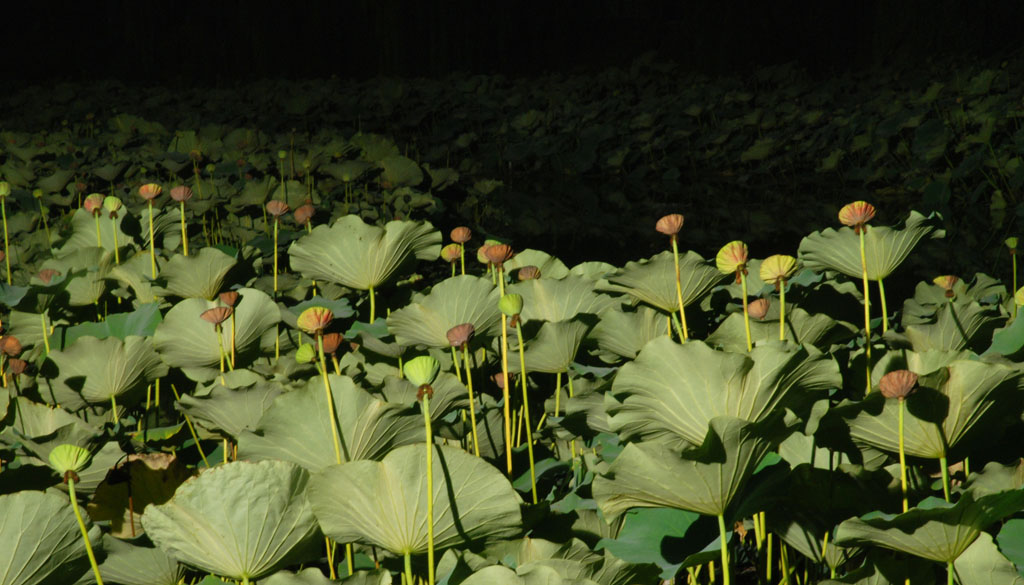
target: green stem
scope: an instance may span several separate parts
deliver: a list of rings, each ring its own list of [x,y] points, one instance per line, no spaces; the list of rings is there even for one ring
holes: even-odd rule
[[[507,319],[503,313],[501,316],[501,329],[502,333],[501,346],[502,376],[503,385],[502,389],[504,405],[503,410],[504,418],[507,473],[511,475],[512,471],[512,442],[513,438],[511,432],[510,391],[508,377],[508,342]]]
[[[50,233],[48,227],[48,223],[42,206],[41,199],[36,199],[39,206],[41,220],[42,222],[47,239],[47,247],[50,248],[51,238]]]
[[[1011,294],[1011,298],[1017,290],[1017,264],[1016,255],[1015,251],[1011,253],[1012,265],[1012,272],[1013,288]],[[1017,305],[1015,301],[1013,304],[1013,318],[1015,319],[1017,315]]]
[[[6,212],[6,197],[0,197],[0,211],[2,211],[2,216],[4,232],[4,250],[6,267],[7,283],[8,285],[12,285],[12,278],[10,264],[9,242]]]
[[[877,280],[878,283],[881,305],[883,316],[883,334],[887,332],[889,327],[887,309],[886,296],[882,277]]]
[[[339,434],[335,417],[335,409],[330,385],[326,368],[326,361],[323,346],[322,334],[317,334],[318,350],[320,365],[325,391],[328,409],[328,413],[332,434],[333,444],[336,456],[336,464],[342,463],[341,448]]]
[[[200,456],[207,468],[211,467],[203,451],[198,437],[191,421],[186,413],[184,416],[191,435],[195,443]],[[180,401],[180,396],[174,384],[172,382],[171,387],[176,399]],[[147,409],[148,411],[148,404]]]
[[[426,435],[426,480],[428,492],[427,496],[428,534],[428,585],[434,585],[435,581],[434,554],[434,533],[433,510],[434,491],[432,467],[433,451],[433,439],[430,416],[429,395],[425,392],[422,400]]]
[[[148,205],[149,207],[149,226],[150,244],[151,270],[152,278],[155,279],[157,275],[156,269],[155,256],[154,218],[154,214],[152,200],[150,200]]]
[[[48,325],[47,327],[45,312],[40,314],[42,333],[43,338],[44,342],[45,354],[47,357],[50,352],[50,347],[48,331]]]
[[[88,531],[78,506],[75,488],[75,480],[68,476],[67,481],[69,491],[70,501],[82,535],[88,558],[90,562],[97,584],[98,585],[103,585],[103,581],[98,566],[88,535]]]
[[[953,562],[947,562],[947,585],[954,585],[954,575],[955,571]]]
[[[97,247],[102,247],[101,235],[100,226],[100,219],[99,214],[94,214],[96,230]]]
[[[727,545],[727,536],[723,513],[717,516],[720,533],[721,555],[721,559],[723,575],[723,581],[724,585],[730,585],[730,576]]]
[[[681,278],[678,254],[678,246],[676,236],[672,235],[671,240],[675,270],[675,281],[679,311],[682,327],[682,343],[685,343],[688,338],[688,332],[681,291]]]
[[[945,501],[950,502],[950,481],[946,456],[944,453],[939,459],[940,469],[942,480],[942,484]]]
[[[465,276],[465,245],[460,243],[460,256],[461,274]],[[453,277],[454,275],[454,264],[453,266]]]
[[[180,215],[181,231],[183,251],[184,256],[188,257],[188,240],[187,235],[185,218],[184,201],[180,202]]]
[[[370,285],[369,289],[370,303],[370,310],[369,323],[373,323],[375,320],[375,294],[374,287]]]
[[[117,236],[118,227],[116,219],[112,220],[113,226],[114,253],[115,255],[115,264],[119,266],[119,249],[118,245]]]
[[[111,409],[112,419],[113,422],[116,426],[119,422],[119,417],[117,412],[117,408],[116,395],[111,393],[111,403],[112,411]]]
[[[451,348],[453,362],[453,366],[455,370],[456,376],[460,383],[463,382],[459,360],[457,350],[454,344]]]
[[[785,317],[786,313],[785,296],[785,290],[786,284],[783,279],[780,283],[780,341],[785,341]]]
[[[279,221],[275,216],[274,220],[273,241],[274,239],[273,261],[273,286],[274,296],[277,297],[278,287],[278,243]]]
[[[532,500],[533,504],[538,504],[538,499],[536,481],[536,476],[531,425],[528,398],[528,389],[526,373],[525,359],[523,349],[523,339],[521,331],[521,326],[517,326],[516,329],[519,348],[521,386],[523,395],[523,409],[530,468],[531,486]]]
[[[905,514],[908,510],[907,483],[907,477],[905,453],[904,438],[904,422],[905,400],[899,399],[898,424],[898,428],[899,436],[898,440],[902,502],[902,509]]]
[[[475,412],[476,408],[476,401],[474,396],[468,348],[468,344],[463,344],[463,354],[466,376],[466,380],[470,403],[470,414],[472,430],[472,437],[475,456],[480,456]]]
[[[860,232],[859,238],[860,244],[860,251],[862,268],[863,300],[865,327],[866,376],[866,394],[871,393],[871,340],[870,317],[869,284],[866,265],[865,232],[868,228],[865,225]]]
[[[411,564],[411,556],[409,552],[404,552],[404,577],[403,582],[412,585],[414,584],[412,571]]]
[[[742,302],[744,317],[744,321],[747,349],[748,353],[752,351],[752,342],[749,319],[747,292],[747,283],[743,268],[739,272],[741,282],[742,296]]]

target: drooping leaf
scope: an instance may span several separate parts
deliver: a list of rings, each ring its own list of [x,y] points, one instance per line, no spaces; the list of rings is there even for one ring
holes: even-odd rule
[[[176,456],[164,453],[130,454],[126,462],[111,473],[110,467],[104,470],[105,479],[99,484],[88,507],[89,514],[97,521],[110,521],[111,535],[121,539],[135,538],[145,533],[140,519],[148,504],[162,504],[171,498],[179,485],[193,475]]]
[[[568,320],[555,322],[547,321],[543,322],[536,335],[526,344],[524,355],[527,372],[559,373],[567,371],[575,358],[584,337],[590,328],[588,324],[578,319],[574,318]],[[519,362],[510,355],[508,371],[520,372]]]
[[[105,557],[99,567],[104,583],[108,581],[124,585],[177,585],[185,576],[186,568],[158,548],[134,545],[109,535],[104,535],[102,540]]]
[[[641,306],[635,311],[623,311],[613,307],[605,310],[600,315],[600,320],[589,333],[597,342],[600,349],[620,358],[634,359],[645,344],[656,337],[668,335],[669,325],[665,315],[649,307]]]
[[[129,406],[143,396],[148,383],[167,374],[168,368],[154,349],[151,338],[131,335],[123,340],[113,337],[100,340],[93,338],[81,338],[65,350],[51,352],[48,357],[56,364],[59,374],[50,388],[61,405],[71,410],[76,410],[88,404],[110,405],[112,396],[120,405]]]
[[[14,494],[0,495],[0,543],[5,543],[0,549],[0,582],[4,585],[62,585],[73,582],[89,570],[89,562],[80,530],[67,498],[51,493],[26,490]],[[100,531],[94,527],[90,531],[90,541],[95,548],[99,545]]]
[[[153,287],[156,295],[163,297],[171,296],[212,300],[223,290],[225,277],[237,263],[235,259],[216,248],[204,247],[195,254],[187,256],[176,254],[159,269],[158,280],[163,281],[165,285]]]

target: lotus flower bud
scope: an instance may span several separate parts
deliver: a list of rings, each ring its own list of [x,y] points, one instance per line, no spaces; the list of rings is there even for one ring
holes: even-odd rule
[[[159,184],[153,183],[148,183],[139,187],[138,194],[146,201],[150,202],[162,193],[162,188]]]
[[[69,477],[77,481],[78,479],[77,473],[81,471],[87,467],[91,461],[92,455],[89,450],[79,446],[70,444],[61,444],[54,448],[50,453],[48,458],[51,468],[58,472],[64,478],[66,482]]]
[[[863,201],[857,201],[846,205],[839,211],[839,221],[844,225],[853,227],[856,234],[859,234],[866,229],[864,225],[875,216],[876,211],[873,205]]]
[[[238,301],[239,295],[238,291],[226,291],[219,294],[219,298],[222,303],[229,307],[234,307]]]
[[[487,247],[485,251],[485,255],[487,259],[492,265],[500,267],[513,256],[513,249],[507,244],[496,244]]]
[[[429,385],[433,383],[440,369],[440,365],[436,359],[428,355],[416,357],[406,362],[403,367],[403,374],[410,382],[417,386]]]
[[[471,239],[472,235],[470,228],[464,226],[460,226],[453,229],[450,233],[450,237],[454,243],[464,244]]]
[[[449,262],[450,263],[454,263],[460,259],[462,252],[459,244],[453,243],[442,247],[440,254],[441,259]]]
[[[97,193],[92,193],[83,200],[83,206],[86,210],[88,212],[97,217],[101,212],[101,210],[104,206],[104,195]]]
[[[306,309],[301,313],[297,319],[297,326],[302,330],[311,335],[316,335],[320,334],[329,326],[333,319],[333,313],[329,308],[314,306]]]
[[[10,184],[6,181],[0,181],[0,198],[4,198],[8,197],[11,193],[11,188]]]
[[[523,298],[521,295],[513,293],[503,295],[499,301],[499,309],[506,317],[515,317],[521,313],[523,306]]]
[[[955,294],[953,290],[954,287],[959,280],[958,277],[951,275],[944,275],[933,278],[933,283],[942,288],[945,292],[945,297],[950,299],[954,298]]]
[[[777,292],[796,271],[797,263],[795,258],[791,256],[778,254],[770,256],[763,261],[760,266],[759,275],[762,281],[775,286]]]
[[[748,312],[751,317],[757,320],[762,320],[767,313],[770,306],[770,300],[765,298],[760,298],[753,301],[748,304]]]
[[[451,346],[456,348],[460,348],[466,344],[475,335],[475,326],[471,323],[466,323],[450,328],[446,334],[447,338]]]
[[[302,343],[296,351],[295,358],[297,362],[303,364],[313,362],[317,357],[317,349],[312,344],[306,343]]]
[[[187,186],[180,185],[171,189],[170,194],[171,199],[178,203],[190,200],[193,196],[193,191]]]
[[[206,310],[199,316],[204,320],[212,324],[217,328],[222,323],[229,318],[233,311],[232,307],[217,307]]]
[[[747,245],[741,241],[736,240],[729,243],[721,248],[716,257],[716,265],[719,271],[725,274],[736,274],[736,283],[740,282],[740,270],[746,275],[746,264],[748,257],[748,252]]]
[[[901,401],[915,391],[918,375],[908,370],[902,369],[892,371],[884,375],[879,382],[879,388],[883,396],[887,398],[896,398]]]
[[[670,214],[665,216],[664,216],[657,221],[655,228],[658,232],[669,236],[674,239],[683,226],[684,220],[684,216],[681,214]]]
[[[282,216],[289,211],[289,206],[284,201],[272,200],[266,203],[266,208],[267,212],[276,219]]]
[[[531,265],[521,267],[517,274],[518,280],[522,281],[535,279],[539,279],[541,275],[540,269],[538,267]]]
[[[344,337],[341,333],[333,332],[322,335],[322,339],[323,347],[325,354],[330,354],[332,355],[336,353],[339,347],[344,340]]]
[[[293,215],[296,223],[301,226],[305,226],[312,218],[315,213],[315,209],[313,205],[307,202],[294,210]]]

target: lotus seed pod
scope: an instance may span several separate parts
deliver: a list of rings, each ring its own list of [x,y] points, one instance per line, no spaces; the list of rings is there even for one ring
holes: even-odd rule
[[[10,358],[8,362],[10,370],[14,375],[19,375],[25,372],[28,366],[28,362],[22,359],[16,358]]]
[[[887,398],[896,398],[901,401],[911,394],[915,391],[918,378],[917,374],[905,369],[891,371],[884,375],[879,382],[879,388],[883,396]]]
[[[117,213],[121,208],[123,204],[119,198],[115,196],[106,196],[103,201],[103,205],[105,210],[109,212],[112,218],[117,218]]]
[[[317,357],[317,349],[312,344],[306,343],[302,343],[296,351],[295,358],[297,362],[303,364],[313,362]]]
[[[332,311],[324,307],[313,306],[306,309],[300,314],[297,320],[297,326],[305,332],[311,335],[321,334],[331,323],[334,316]]]
[[[304,227],[312,218],[315,213],[315,209],[313,205],[307,202],[294,210],[293,215],[297,224]]]
[[[763,298],[759,298],[749,303],[748,308],[748,312],[751,317],[757,320],[763,320],[770,306],[770,302],[769,299]]]
[[[518,315],[521,313],[523,306],[523,298],[520,294],[510,293],[504,295],[499,301],[499,309],[506,317],[513,317]]]
[[[229,318],[233,311],[232,307],[217,307],[206,310],[199,316],[204,320],[214,325],[215,327],[219,325]]]
[[[39,271],[38,275],[37,275],[40,281],[47,285],[49,285],[54,277],[61,275],[60,271],[52,268],[46,268]]]
[[[284,201],[272,200],[266,204],[266,209],[269,214],[275,218],[279,218],[289,211],[289,206]]]
[[[180,185],[171,189],[169,194],[172,200],[176,202],[183,202],[193,198],[193,191],[187,186]]]
[[[1024,306],[1024,287],[1022,287],[1016,291],[1014,295],[1015,304],[1018,306]]]
[[[541,275],[540,269],[538,267],[531,265],[520,268],[517,274],[517,278],[521,281],[539,279]]]
[[[456,348],[460,348],[466,344],[475,335],[475,326],[471,323],[466,323],[450,328],[446,334],[447,338],[451,346]]]
[[[10,184],[6,181],[0,181],[0,197],[5,198],[11,194],[11,188]]]
[[[500,267],[514,255],[512,248],[507,244],[496,244],[487,247],[485,251],[485,255],[488,261],[493,265]]]
[[[946,298],[953,298],[955,295],[953,289],[957,282],[959,282],[959,278],[953,275],[942,275],[934,278],[932,282],[944,290]]]
[[[451,263],[458,261],[460,259],[462,252],[459,244],[453,243],[442,247],[440,254],[441,259]]]
[[[154,183],[148,183],[139,187],[138,194],[145,200],[150,202],[158,196],[159,196],[162,191],[162,187],[158,184]]]
[[[333,332],[322,335],[322,340],[324,352],[332,355],[336,353],[341,344],[344,340],[344,337],[341,333]]]
[[[875,216],[876,211],[873,205],[863,201],[857,201],[846,205],[839,211],[839,221],[844,225],[849,226],[854,228],[855,233],[860,234],[864,229],[865,224]]]
[[[404,376],[412,383],[417,386],[431,385],[440,370],[440,365],[436,359],[428,355],[413,358],[404,364],[403,369]]]
[[[66,444],[61,444],[54,448],[50,453],[48,458],[50,466],[62,476],[70,472],[76,474],[86,468],[91,460],[92,456],[89,450],[76,445]]]
[[[669,236],[675,238],[682,227],[684,222],[684,216],[681,214],[670,214],[665,216],[664,216],[657,221],[655,228],[658,232]]]
[[[34,198],[39,199],[43,197],[44,193],[42,189],[37,189],[33,190],[32,194]]]
[[[1011,254],[1015,254],[1018,243],[1018,237],[1008,237],[1004,242],[1008,248]]]
[[[796,271],[797,261],[793,256],[777,254],[770,256],[763,261],[760,266],[759,275],[763,282],[774,285],[777,291]]]
[[[279,150],[277,154],[278,158],[282,160],[286,159],[288,155],[287,151],[283,150]]]
[[[499,244],[501,243],[496,240],[487,239],[484,243],[477,251],[477,258],[480,263],[485,264],[491,263],[486,254],[487,250],[490,246]]]
[[[238,300],[239,295],[238,291],[227,291],[219,294],[219,298],[222,303],[229,307],[234,307]]]
[[[11,335],[7,335],[0,338],[0,351],[9,356],[18,356],[22,351],[22,345],[17,337]]]
[[[453,229],[450,233],[450,238],[455,242],[459,244],[464,244],[471,239],[472,235],[470,228],[464,226],[460,226]]]
[[[97,217],[101,212],[101,210],[104,206],[105,196],[99,193],[92,193],[83,200],[83,206],[87,211]]]
[[[748,258],[748,252],[747,245],[740,240],[730,242],[721,248],[716,257],[716,265],[719,271],[725,274],[738,274],[739,271],[744,269]]]

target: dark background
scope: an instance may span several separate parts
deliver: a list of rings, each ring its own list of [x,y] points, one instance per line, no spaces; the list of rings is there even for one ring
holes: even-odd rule
[[[456,71],[521,75],[623,64],[650,50],[689,69],[712,73],[740,73],[761,65],[795,61],[814,75],[824,75],[899,61],[927,59],[938,55],[983,56],[1017,51],[1022,35],[1024,2],[1007,0],[705,1],[664,0],[508,1],[474,0],[354,0],[287,2],[251,0],[212,0],[205,2],[114,0],[91,2],[25,2],[5,5],[0,47],[4,80],[117,78],[124,81],[217,83],[260,78],[366,78],[378,75],[437,76]]]

